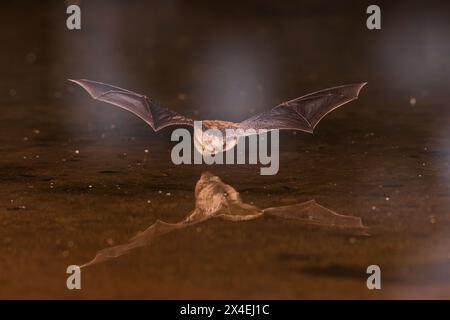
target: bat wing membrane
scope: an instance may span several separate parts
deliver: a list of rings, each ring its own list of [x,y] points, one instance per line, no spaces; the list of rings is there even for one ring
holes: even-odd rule
[[[283,103],[265,112],[256,115],[240,123],[241,129],[253,129],[257,130],[265,129],[269,130],[274,129],[286,129],[299,130],[311,133],[322,118],[332,111],[340,106],[358,98],[359,92],[366,83],[360,83],[358,84],[344,85],[323,90],[306,95]]]
[[[79,85],[87,91],[93,99],[112,104],[131,112],[139,117],[151,126],[156,131],[171,125],[193,125],[193,120],[185,117],[177,112],[161,106],[157,103],[145,96],[125,89],[99,82],[83,79],[79,80],[69,80]]]

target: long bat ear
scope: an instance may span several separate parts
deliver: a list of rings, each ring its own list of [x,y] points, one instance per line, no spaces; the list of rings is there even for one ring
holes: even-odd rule
[[[322,118],[335,109],[343,105],[358,98],[359,92],[366,83],[359,83],[357,84],[345,85],[331,88],[312,93],[283,103],[268,111],[259,114],[240,123],[240,127],[244,129],[287,129],[300,130],[311,133]]]
[[[193,121],[176,112],[161,106],[145,96],[125,89],[99,82],[83,79],[77,80],[67,79],[79,85],[87,91],[93,99],[112,104],[131,112],[145,121],[156,131],[171,125],[193,125]]]

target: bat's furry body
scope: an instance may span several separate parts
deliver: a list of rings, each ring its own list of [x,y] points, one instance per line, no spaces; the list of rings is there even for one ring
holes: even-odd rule
[[[136,248],[148,245],[156,238],[172,231],[194,225],[212,218],[218,218],[230,221],[247,221],[266,216],[278,217],[295,220],[301,223],[339,230],[356,235],[368,235],[367,230],[359,217],[340,215],[318,204],[313,200],[299,204],[261,209],[253,205],[243,202],[238,192],[232,187],[224,182],[217,176],[205,171],[195,186],[195,208],[181,221],[177,223],[168,223],[158,220],[144,231],[139,233],[127,243],[103,249],[98,252],[94,259],[81,267],[85,267],[118,257]]]
[[[246,132],[250,129],[257,133],[263,130],[285,129],[298,130],[311,133],[322,118],[327,114],[340,106],[358,98],[359,92],[366,83],[359,83],[330,88],[309,94],[283,103],[267,111],[258,114],[240,123],[218,120],[202,120],[203,132],[194,136],[195,147],[202,153],[206,152],[213,153],[218,150],[225,151],[235,146],[239,137],[248,133],[243,134],[237,133],[223,141],[222,137],[226,137],[226,129],[240,130]],[[92,98],[118,106],[133,113],[145,121],[156,131],[171,125],[183,125],[194,126],[194,121],[170,109],[163,107],[151,99],[143,95],[124,89],[99,82],[82,79],[80,80],[70,80],[84,88],[90,94]],[[221,133],[221,138],[206,129],[218,129]],[[220,143],[220,149],[217,148]]]

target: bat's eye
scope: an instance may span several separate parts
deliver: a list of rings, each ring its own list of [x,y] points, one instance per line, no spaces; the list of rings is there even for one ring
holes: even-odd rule
[[[226,192],[223,193],[224,197],[228,197],[228,193]]]

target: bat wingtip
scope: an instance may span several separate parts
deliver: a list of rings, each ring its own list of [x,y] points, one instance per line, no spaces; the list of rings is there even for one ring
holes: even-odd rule
[[[77,79],[72,79],[68,78],[67,80],[78,85],[83,87],[82,81]]]

